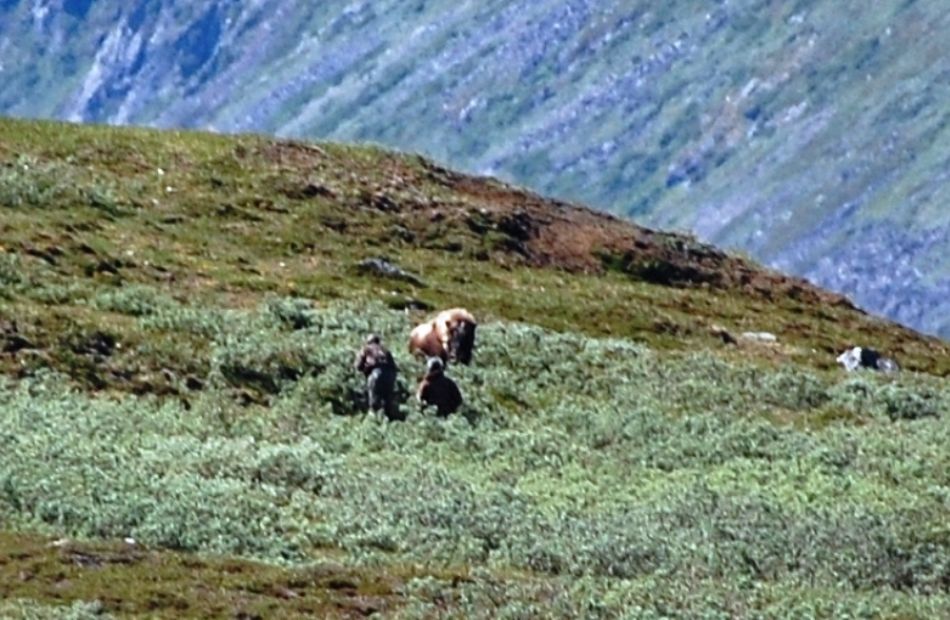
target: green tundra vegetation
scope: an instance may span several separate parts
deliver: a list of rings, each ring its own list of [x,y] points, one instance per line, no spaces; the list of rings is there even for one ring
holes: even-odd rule
[[[843,299],[682,237],[649,231],[493,181],[455,174],[421,158],[361,147],[0,120],[0,616],[25,618],[160,617],[385,617],[930,618],[950,616],[950,350],[946,344],[861,313]],[[467,399],[460,414],[441,420],[409,399],[424,366],[405,351],[408,331],[434,308],[465,304],[480,320],[474,365],[449,369]],[[397,358],[405,423],[366,415],[361,377],[351,367],[355,350],[369,331],[379,333]],[[897,375],[847,374],[833,365],[836,353],[853,344],[871,344],[896,357],[905,370]],[[360,268],[361,260],[382,256],[408,273],[394,277]],[[743,340],[743,330],[776,333],[777,344]]]

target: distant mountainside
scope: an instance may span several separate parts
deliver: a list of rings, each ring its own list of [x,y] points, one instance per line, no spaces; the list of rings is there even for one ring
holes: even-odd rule
[[[943,0],[858,0],[618,2],[513,0],[476,2],[232,1],[0,0],[0,112],[16,116],[267,132],[279,135],[373,141],[428,154],[473,172],[488,173],[633,217],[646,224],[695,231],[701,239],[744,250],[763,262],[849,294],[860,306],[950,338],[950,105],[950,11]]]

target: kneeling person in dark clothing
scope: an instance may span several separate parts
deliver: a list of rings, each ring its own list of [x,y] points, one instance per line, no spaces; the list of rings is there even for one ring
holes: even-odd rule
[[[463,401],[461,393],[455,382],[444,374],[444,363],[439,357],[430,357],[427,362],[427,373],[420,384],[416,395],[418,400],[425,405],[436,406],[439,417],[444,417],[458,410]]]
[[[355,368],[366,376],[369,408],[372,412],[381,410],[390,418],[398,417],[398,407],[395,396],[396,381],[398,371],[392,355],[381,343],[379,336],[372,334],[367,337],[365,344],[356,357]]]

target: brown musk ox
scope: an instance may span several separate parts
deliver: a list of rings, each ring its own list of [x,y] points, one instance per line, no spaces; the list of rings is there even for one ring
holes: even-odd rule
[[[434,319],[416,326],[410,334],[409,349],[410,353],[427,357],[438,357],[444,362],[468,364],[472,361],[477,323],[471,313],[462,308],[454,308],[440,312]]]

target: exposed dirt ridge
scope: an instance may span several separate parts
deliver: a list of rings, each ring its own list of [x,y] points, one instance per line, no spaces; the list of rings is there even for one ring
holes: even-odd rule
[[[401,222],[421,218],[431,223],[445,223],[481,236],[493,233],[501,236],[493,246],[513,259],[534,266],[597,274],[613,268],[651,283],[686,287],[699,286],[738,290],[767,300],[784,294],[808,303],[820,303],[854,307],[845,296],[821,289],[802,278],[787,276],[700,242],[690,235],[652,230],[616,216],[580,205],[546,197],[488,177],[478,177],[450,170],[422,157],[417,157],[418,168],[407,167],[397,156],[388,160],[383,183],[366,182],[350,204],[354,207],[373,209]],[[281,166],[322,168],[328,162],[328,154],[318,146],[296,141],[272,141],[261,147],[259,154]],[[336,202],[346,198],[328,185],[308,182],[301,185],[290,183],[283,188],[284,195],[296,199],[320,197]],[[453,194],[453,200],[434,200],[418,194],[418,187],[434,182]]]

